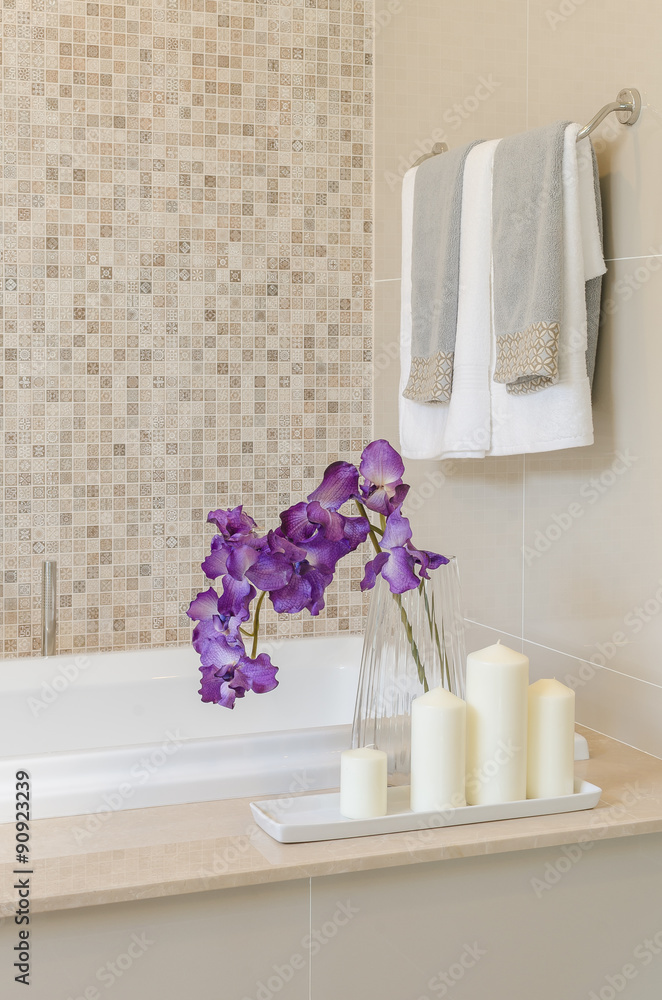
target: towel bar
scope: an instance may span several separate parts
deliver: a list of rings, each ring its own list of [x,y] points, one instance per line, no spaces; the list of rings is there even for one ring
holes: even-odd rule
[[[620,123],[626,125],[634,125],[640,116],[642,104],[640,92],[635,88],[625,88],[618,93],[616,102],[605,104],[579,132],[577,136],[578,142],[592,133],[608,114],[616,113]],[[418,158],[412,166],[418,166],[427,159],[438,154],[448,151],[448,145],[444,142],[439,142],[434,144],[431,150]]]
[[[640,92],[634,88],[627,88],[620,91],[615,102],[606,105],[578,132],[577,142],[589,135],[604,119],[609,114],[616,113],[620,123],[626,125],[634,125],[639,118],[642,104]]]

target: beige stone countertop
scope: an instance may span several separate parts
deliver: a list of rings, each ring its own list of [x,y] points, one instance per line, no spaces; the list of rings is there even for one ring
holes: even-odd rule
[[[289,845],[279,844],[254,825],[247,798],[113,812],[94,817],[78,816],[35,821],[31,828],[32,912],[47,911],[405,865],[658,832],[662,832],[662,761],[590,730],[581,730],[588,738],[591,760],[576,763],[576,775],[602,787],[602,798],[594,810],[351,839]],[[16,899],[14,862],[0,864],[0,904],[3,913],[13,913]],[[14,826],[3,824],[0,828],[0,859],[14,857]]]

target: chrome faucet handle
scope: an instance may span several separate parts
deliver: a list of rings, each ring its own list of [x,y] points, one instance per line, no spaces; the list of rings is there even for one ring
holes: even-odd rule
[[[57,578],[57,564],[55,560],[42,562],[42,657],[56,654],[57,638],[57,615],[56,602],[57,588],[56,584]]]

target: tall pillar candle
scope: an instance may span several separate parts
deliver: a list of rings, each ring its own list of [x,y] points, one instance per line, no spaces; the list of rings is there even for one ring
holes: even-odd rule
[[[411,726],[411,809],[416,812],[434,812],[465,805],[465,792],[466,705],[463,701],[442,687],[438,687],[412,701]]]
[[[469,654],[467,661],[466,689],[467,721],[466,797],[469,804],[489,804],[526,799],[527,705],[529,659],[525,656],[499,643]]]
[[[528,729],[527,798],[545,798],[572,794],[574,790],[574,739],[575,717],[575,691],[554,679],[541,679],[530,686],[528,692]]]
[[[387,810],[387,754],[383,751],[371,748],[356,748],[341,753],[340,798],[340,813],[347,818],[362,819],[385,815]]]

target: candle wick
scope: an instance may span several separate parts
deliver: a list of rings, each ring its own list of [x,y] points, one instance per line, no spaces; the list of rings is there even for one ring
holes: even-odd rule
[[[499,638],[497,641],[497,645],[499,645],[501,643],[501,639]]]

